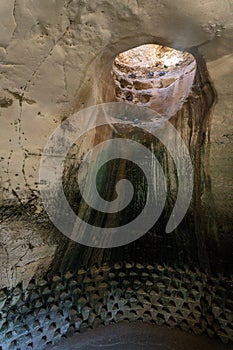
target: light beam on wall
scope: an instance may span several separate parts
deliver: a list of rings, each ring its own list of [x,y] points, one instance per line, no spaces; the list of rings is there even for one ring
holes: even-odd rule
[[[148,107],[153,109],[165,117],[169,118],[176,114],[177,111],[180,110],[183,104],[189,95],[193,84],[196,70],[196,61],[192,54],[187,52],[179,51],[169,47],[152,44],[147,44],[126,51],[121,53],[115,58],[112,69],[112,74],[114,79],[116,100]]]

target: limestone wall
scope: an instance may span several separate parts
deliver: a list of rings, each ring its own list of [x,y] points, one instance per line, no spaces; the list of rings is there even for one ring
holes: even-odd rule
[[[0,288],[6,288],[0,301],[5,306],[6,296],[10,295],[9,302],[13,306],[9,290],[22,282],[24,291],[33,276],[43,276],[52,264],[59,265],[61,259],[64,267],[70,251],[73,255],[73,264],[84,261],[88,264],[93,256],[104,257],[105,252],[80,249],[77,253],[71,243],[64,242],[59,235],[55,240],[50,240],[48,227],[43,228],[43,221],[36,227],[30,222],[37,221],[42,209],[39,198],[39,167],[41,154],[50,135],[64,119],[74,112],[97,103],[115,101],[113,81],[111,74],[112,64],[116,56],[121,52],[142,44],[153,43],[165,45],[182,50],[190,51],[194,48],[204,55],[209,73],[218,95],[218,101],[214,109],[210,124],[210,148],[206,149],[207,158],[205,166],[210,169],[205,180],[210,190],[201,194],[204,202],[211,205],[212,215],[217,221],[218,244],[224,239],[225,249],[222,255],[231,256],[233,195],[232,188],[232,129],[233,83],[232,75],[233,51],[232,47],[233,31],[233,5],[231,0],[192,1],[180,0],[127,0],[112,1],[108,0],[33,0],[1,0],[0,5],[0,161],[0,218],[4,223],[1,228],[0,239],[1,267],[1,279]],[[232,337],[232,333],[224,333],[221,328],[228,327],[229,320],[222,320],[221,325],[216,328],[207,327],[208,319],[202,322],[203,328],[211,334],[217,334],[224,339]],[[80,156],[96,142],[96,130],[83,138],[76,156]],[[6,336],[5,325],[11,333],[11,326],[15,323],[6,317],[4,309],[0,317],[2,338]],[[53,304],[52,299],[47,311],[38,306],[37,310],[47,315]],[[18,344],[17,335],[10,333],[9,342],[14,341]],[[24,305],[31,307],[25,299],[21,305],[24,315]],[[16,220],[19,215],[25,216],[21,224]],[[20,321],[19,332],[27,324]],[[213,311],[214,317],[218,318],[220,310]],[[31,331],[27,328],[24,335],[29,335],[29,345]],[[54,337],[53,330],[50,337],[59,338],[63,331]],[[44,337],[38,334],[38,343]],[[113,320],[117,314],[111,310]],[[138,247],[134,254],[138,256]],[[145,318],[151,317],[147,312]],[[184,243],[183,235],[180,239]],[[63,298],[59,296],[57,302]],[[40,329],[39,324],[35,331]]]
[[[220,2],[216,0],[207,2],[197,1],[193,3],[181,0],[175,2],[167,0],[155,1],[91,1],[47,1],[11,0],[1,2],[0,14],[1,18],[0,44],[1,92],[0,98],[1,114],[1,179],[0,201],[3,205],[11,203],[25,203],[38,193],[38,170],[41,152],[49,136],[63,118],[79,108],[95,104],[100,99],[109,100],[113,98],[107,88],[111,85],[110,68],[114,57],[121,51],[146,43],[158,43],[181,49],[186,49],[198,45],[200,53],[205,55],[209,71],[219,95],[219,101],[213,116],[211,139],[213,144],[210,164],[213,181],[213,195],[219,212],[229,219],[229,210],[232,203],[232,193],[229,189],[231,169],[230,162],[232,102],[232,2],[227,0]],[[223,202],[228,202],[227,209]]]

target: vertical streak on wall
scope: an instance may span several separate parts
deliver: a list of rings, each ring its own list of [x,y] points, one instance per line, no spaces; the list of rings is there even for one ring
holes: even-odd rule
[[[193,200],[188,214],[176,231],[170,236],[163,233],[163,227],[168,219],[175,201],[178,186],[175,169],[172,159],[160,143],[144,133],[134,126],[129,126],[123,130],[119,129],[117,134],[108,126],[95,129],[94,145],[115,137],[132,138],[136,141],[142,143],[152,151],[161,163],[167,179],[168,193],[166,206],[160,220],[151,231],[152,237],[149,233],[137,241],[124,247],[109,249],[96,249],[85,247],[78,247],[73,242],[69,242],[63,259],[65,268],[71,265],[77,264],[77,260],[86,265],[111,260],[114,256],[131,259],[157,260],[169,263],[173,262],[181,264],[188,263],[192,264],[196,254],[199,266],[206,270],[210,269],[209,257],[207,251],[207,243],[209,232],[214,226],[214,220],[210,217],[212,206],[206,208],[206,198],[211,198],[211,193],[209,176],[205,165],[206,161],[208,145],[208,136],[210,125],[210,119],[212,107],[216,99],[216,93],[208,74],[204,60],[196,50],[192,50],[197,62],[197,71],[194,84],[190,95],[183,107],[171,120],[172,124],[176,127],[189,148],[193,163],[195,176]],[[136,212],[137,208],[143,203],[146,191],[146,184],[141,174],[134,170],[131,165],[122,160],[110,163],[103,171],[100,189],[105,199],[109,200],[113,199],[116,182],[121,178],[128,175],[132,176],[137,193],[135,204],[119,218],[112,215],[102,215],[88,208],[78,195],[78,189],[74,185],[74,178],[77,172],[75,168],[68,169],[65,181],[69,186],[67,194],[71,203],[76,202],[76,209],[79,214],[94,225],[105,227],[111,225],[117,224],[118,220],[123,221],[128,217],[129,221]],[[153,173],[153,165],[148,161],[148,165]],[[157,234],[162,235],[158,240]]]
[[[209,234],[214,235],[215,228],[213,210],[214,212],[213,201],[212,203],[210,176],[208,172],[208,158],[210,125],[212,110],[217,98],[216,92],[208,73],[204,58],[199,54],[197,50],[192,50],[192,53],[195,57],[197,64],[197,71],[191,94],[181,110],[177,114],[173,121],[175,125],[181,132],[182,136],[188,143],[193,162],[194,170],[194,183],[193,206],[194,226],[197,243],[199,266],[206,270],[210,270],[210,263],[207,251],[207,240]],[[184,129],[181,125],[182,119],[187,119],[188,123]]]

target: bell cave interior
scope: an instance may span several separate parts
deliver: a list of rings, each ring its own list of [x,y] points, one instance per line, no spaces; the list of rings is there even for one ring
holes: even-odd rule
[[[126,1],[96,0],[2,0],[0,6],[0,143],[1,147],[0,198],[0,350],[134,349],[215,350],[233,349],[233,219],[232,163],[233,53],[233,5],[231,0],[211,1],[132,0]]]

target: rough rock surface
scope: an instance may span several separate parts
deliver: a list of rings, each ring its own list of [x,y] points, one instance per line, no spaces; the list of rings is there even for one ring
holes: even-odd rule
[[[229,233],[232,213],[232,192],[231,188],[232,166],[232,106],[233,96],[232,67],[233,55],[232,51],[233,27],[232,13],[233,9],[232,0],[213,0],[206,2],[199,0],[194,2],[163,0],[152,1],[142,0],[116,1],[100,0],[96,1],[64,0],[50,1],[11,0],[0,2],[0,68],[1,72],[0,91],[0,122],[1,174],[0,205],[4,206],[26,204],[38,196],[38,173],[40,157],[47,140],[58,124],[71,113],[80,109],[102,101],[106,102],[114,100],[111,76],[110,72],[114,58],[121,52],[142,44],[153,43],[165,45],[183,50],[198,47],[200,53],[204,54],[209,72],[218,94],[218,101],[212,117],[210,142],[211,146],[209,164],[212,187],[212,195],[215,202],[215,216],[221,221],[221,229],[225,233]],[[94,136],[83,141],[82,147],[86,151],[94,141]],[[14,234],[5,235],[3,230],[1,241],[10,240],[9,246],[13,247],[12,242]],[[36,203],[36,213],[41,211],[40,205]],[[20,258],[17,252],[13,265]],[[43,254],[44,258],[49,253],[46,249]],[[27,243],[28,233],[24,232]]]
[[[232,114],[232,81],[231,77],[232,67],[232,2],[228,0],[219,1],[213,0],[209,2],[197,1],[193,3],[181,0],[175,2],[167,0],[154,1],[136,0],[114,2],[101,0],[95,1],[48,1],[10,0],[1,2],[0,20],[1,26],[0,43],[1,93],[0,97],[1,107],[1,204],[13,200],[19,201],[15,195],[18,194],[20,200],[27,201],[38,189],[38,171],[40,155],[46,141],[61,119],[68,115],[74,110],[97,102],[96,91],[101,94],[101,88],[115,56],[120,52],[141,44],[154,42],[182,49],[199,46],[199,51],[205,55],[209,71],[219,95],[219,101],[212,120],[212,151],[211,164],[214,196],[221,211],[222,208],[221,197],[229,202],[233,198],[223,178],[229,179],[230,172],[228,155],[232,136],[231,120]]]
[[[49,278],[31,281],[26,292],[19,286],[9,291],[4,290],[0,291],[0,343],[3,350],[43,350],[47,346],[56,344],[64,336],[73,334],[79,349],[83,344],[85,340],[82,335],[88,327],[93,329],[125,321],[141,321],[150,326],[163,326],[161,333],[163,342],[171,342],[166,337],[166,326],[173,328],[173,332],[178,332],[178,328],[184,331],[191,331],[196,335],[206,334],[216,339],[208,339],[195,337],[192,343],[198,344],[194,349],[202,350],[202,345],[206,344],[205,349],[231,349],[233,344],[221,344],[217,337],[225,343],[233,341],[232,320],[233,318],[231,280],[223,277],[219,280],[194,270],[182,269],[174,269],[170,267],[145,265],[126,262],[112,265],[91,266],[87,269],[83,267],[75,272],[67,271],[65,275],[56,274]],[[176,340],[180,343],[193,335],[187,334]],[[93,332],[96,336],[95,341],[99,343],[97,330]],[[65,349],[64,341],[58,349]],[[79,340],[79,334],[74,335],[75,332],[82,332]]]
[[[18,221],[10,224],[0,225],[1,234],[0,237],[0,290],[6,287],[13,288],[18,284],[22,284],[23,289],[26,289],[31,279],[35,276],[42,277],[50,265],[55,253],[56,246],[47,244],[46,236],[42,233],[42,229],[39,230],[38,227],[33,226],[24,221]]]
[[[113,65],[113,74],[115,86],[115,92],[117,101],[124,101],[153,109],[164,117],[169,119],[179,111],[190,93],[194,81],[196,70],[196,63],[194,57],[190,54],[168,48],[163,46],[155,45],[144,45],[135,49],[129,50],[117,56]]]

